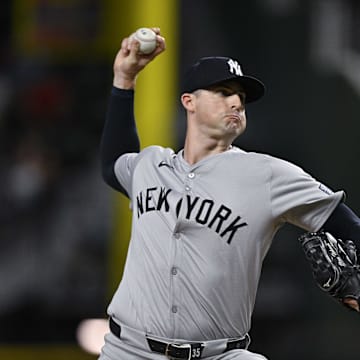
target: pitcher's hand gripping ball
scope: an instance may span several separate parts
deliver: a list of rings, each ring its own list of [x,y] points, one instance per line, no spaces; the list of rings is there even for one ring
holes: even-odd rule
[[[331,234],[323,232],[311,232],[298,237],[307,258],[310,263],[314,279],[320,288],[342,304],[350,308],[359,312],[360,304],[360,273],[357,252],[355,245],[351,240],[344,241],[340,239],[335,239]]]
[[[157,44],[156,39],[156,34],[152,29],[146,28],[139,28],[136,32],[131,35],[131,38],[136,40],[140,43],[139,52],[143,54],[149,54],[155,50]]]

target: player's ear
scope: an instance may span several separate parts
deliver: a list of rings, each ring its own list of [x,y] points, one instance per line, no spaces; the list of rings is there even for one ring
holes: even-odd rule
[[[181,101],[184,108],[188,111],[193,111],[194,109],[194,95],[191,93],[183,93],[181,96]]]

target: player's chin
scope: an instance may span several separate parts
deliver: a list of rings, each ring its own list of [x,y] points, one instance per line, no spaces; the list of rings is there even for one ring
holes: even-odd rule
[[[237,136],[241,135],[244,132],[246,128],[246,123],[242,121],[232,121],[234,122],[229,122],[226,127],[227,132],[231,133]]]

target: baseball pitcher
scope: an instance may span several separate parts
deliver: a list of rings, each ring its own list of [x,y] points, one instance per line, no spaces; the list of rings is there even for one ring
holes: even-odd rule
[[[156,145],[141,150],[133,110],[136,79],[143,68],[165,51],[165,40],[156,27],[156,48],[149,54],[141,53],[139,41],[130,37],[124,38],[114,63],[114,79],[101,146],[102,175],[109,185],[129,198],[132,211],[132,231],[123,278],[108,308],[110,330],[100,356],[100,360],[190,359],[229,360],[260,360],[266,358],[249,350],[251,321],[262,264],[277,231],[287,222],[305,230],[306,234],[299,239],[312,268],[316,280],[322,289],[351,309],[359,310],[359,276],[356,246],[360,239],[360,220],[344,203],[344,192],[331,190],[297,166],[272,156],[243,150],[231,144],[246,130],[246,105],[259,99],[264,95],[265,87],[257,78],[245,75],[239,61],[233,58],[219,56],[203,58],[193,65],[184,76],[181,91],[181,102],[186,112],[187,128],[184,146],[179,152]]]

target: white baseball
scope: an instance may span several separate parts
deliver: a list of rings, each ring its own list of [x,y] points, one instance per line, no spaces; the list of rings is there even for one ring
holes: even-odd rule
[[[144,54],[149,54],[155,50],[157,44],[156,41],[156,33],[152,30],[148,28],[139,28],[132,36],[133,38],[137,40],[140,44],[139,52],[143,53]]]

